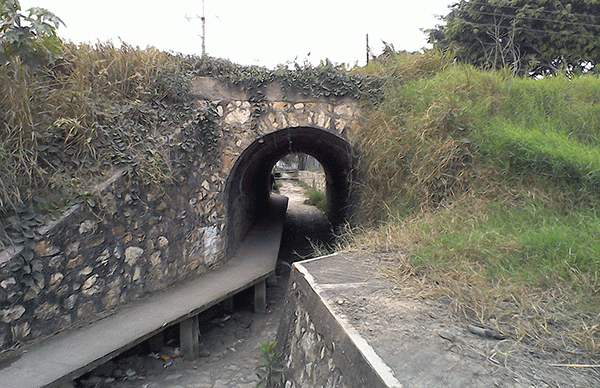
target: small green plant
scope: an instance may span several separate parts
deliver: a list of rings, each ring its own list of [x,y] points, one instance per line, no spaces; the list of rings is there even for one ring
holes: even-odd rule
[[[273,192],[278,193],[280,192],[280,188],[284,185],[279,181],[275,181],[273,189]]]
[[[275,348],[278,342],[274,341],[275,342],[268,342],[260,345],[261,355],[263,363],[254,369],[259,379],[259,381],[256,388],[267,388],[279,386],[283,382],[284,374],[284,370],[280,361],[281,353],[276,352]]]
[[[308,199],[304,203],[315,206],[321,211],[326,212],[327,210],[327,200],[326,195],[322,192],[312,187],[307,188]]]

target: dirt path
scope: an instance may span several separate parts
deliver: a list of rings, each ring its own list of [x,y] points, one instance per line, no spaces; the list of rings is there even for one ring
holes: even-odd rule
[[[236,308],[233,313],[227,313],[220,305],[201,315],[200,339],[201,357],[191,362],[178,356],[176,329],[165,334],[172,342],[158,353],[153,353],[141,346],[99,368],[77,383],[79,387],[109,388],[245,388],[256,387],[258,380],[254,371],[260,363],[260,345],[274,340],[279,321],[289,274],[289,264],[310,253],[311,247],[309,240],[319,242],[322,237],[329,235],[327,220],[324,214],[313,206],[305,205],[304,190],[293,182],[284,181],[279,194],[289,197],[289,202],[276,276],[268,282],[267,293],[267,314],[259,315],[253,313],[251,303],[252,293],[247,292],[237,296],[235,302]]]

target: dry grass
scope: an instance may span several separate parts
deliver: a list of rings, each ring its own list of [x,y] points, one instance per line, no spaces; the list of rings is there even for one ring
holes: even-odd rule
[[[177,80],[174,75],[180,64],[177,59],[151,48],[144,50],[123,44],[118,48],[108,43],[94,45],[66,46],[60,60],[44,67],[31,68],[15,60],[0,69],[0,210],[22,203],[27,203],[35,196],[57,193],[59,198],[71,193],[84,191],[95,184],[96,180],[109,173],[114,165],[126,165],[129,171],[141,176],[148,182],[166,182],[172,175],[172,168],[169,158],[169,150],[162,143],[162,121],[157,114],[156,104],[185,92],[176,90],[185,81]],[[176,80],[165,84],[171,77]]]
[[[386,97],[381,105],[366,114],[357,135],[361,145],[361,169],[363,176],[362,229],[347,231],[341,237],[340,249],[355,249],[395,257],[394,266],[382,265],[381,272],[401,286],[407,296],[441,298],[449,301],[457,315],[468,322],[491,328],[535,350],[564,355],[565,359],[581,357],[596,358],[600,351],[600,247],[597,242],[600,220],[596,214],[598,195],[593,182],[596,172],[595,164],[582,162],[588,148],[597,146],[597,133],[591,127],[598,110],[596,101],[588,98],[589,88],[584,80],[571,82],[552,80],[534,83],[526,80],[508,79],[503,75],[449,64],[440,53],[430,52],[411,59],[404,54],[373,65],[367,72],[390,75],[386,83]],[[512,148],[498,147],[498,127],[507,128],[510,123],[519,128],[503,138]],[[544,134],[532,140],[519,135],[524,128]],[[553,96],[565,94],[577,115],[568,113],[562,100]],[[566,179],[555,172],[572,174]],[[569,152],[557,152],[567,146]]]
[[[376,228],[347,231],[338,249],[366,251],[375,255],[394,256],[393,264],[380,265],[379,270],[382,275],[400,286],[399,296],[413,298],[432,298],[448,300],[456,314],[471,323],[492,329],[516,341],[531,347],[537,351],[558,352],[566,359],[579,359],[581,356],[595,358],[600,350],[600,317],[597,306],[598,281],[592,274],[574,273],[575,278],[568,282],[560,282],[555,279],[548,279],[552,286],[542,286],[507,273],[495,277],[490,276],[490,264],[479,255],[478,248],[461,248],[460,252],[449,252],[447,257],[438,261],[418,257],[418,246],[438,238],[445,230],[438,224],[445,221],[432,212],[425,211],[410,219],[387,222]],[[455,221],[464,224],[466,229],[473,228],[487,216],[483,205],[480,210]],[[514,254],[519,249],[514,241],[504,241],[496,250]],[[590,293],[587,302],[572,299],[581,296],[573,291],[571,284],[579,284],[584,294]]]

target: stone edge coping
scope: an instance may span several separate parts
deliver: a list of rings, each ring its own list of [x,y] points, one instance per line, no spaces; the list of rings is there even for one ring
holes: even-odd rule
[[[305,279],[319,300],[337,322],[349,340],[362,355],[373,372],[380,377],[383,382],[390,388],[402,388],[402,384],[395,377],[392,370],[381,358],[370,345],[365,338],[363,338],[355,328],[343,318],[336,314],[332,307],[333,303],[319,291],[320,287],[310,272],[302,263],[306,263],[321,260],[326,260],[331,257],[339,255],[339,252],[334,254],[323,256],[294,263],[293,265]]]

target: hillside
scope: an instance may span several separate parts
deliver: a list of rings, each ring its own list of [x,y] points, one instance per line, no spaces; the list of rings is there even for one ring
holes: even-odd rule
[[[435,297],[447,300],[462,319],[494,330],[535,349],[562,355],[569,362],[586,362],[598,356],[600,333],[599,267],[600,261],[600,220],[597,213],[600,183],[600,79],[593,75],[574,77],[560,76],[536,80],[511,77],[501,72],[483,71],[453,63],[451,56],[432,51],[422,55],[389,54],[359,71],[363,74],[376,75],[385,79],[385,99],[365,116],[361,131],[365,205],[362,210],[362,227],[347,233],[345,248],[394,253],[397,264],[393,271],[386,269],[385,275],[397,281],[401,288],[414,288],[413,297]]]

